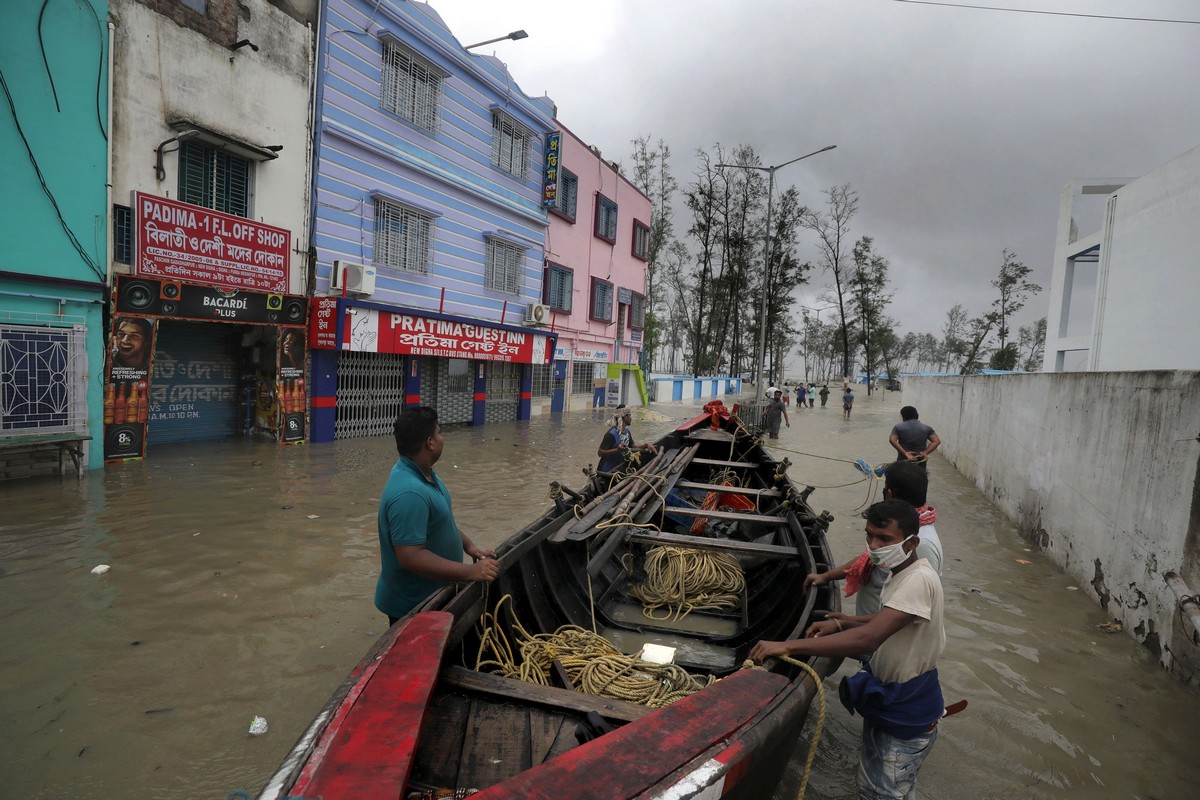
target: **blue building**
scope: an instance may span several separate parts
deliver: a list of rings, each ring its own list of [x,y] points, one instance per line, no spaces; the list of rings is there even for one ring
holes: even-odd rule
[[[6,203],[0,227],[0,479],[64,468],[72,459],[80,471],[103,465],[98,439],[102,430],[104,349],[103,312],[107,284],[108,240],[106,181],[109,136],[107,3],[103,0],[82,0],[68,4],[9,3],[0,30],[0,74],[4,98],[0,110],[0,169]]]
[[[437,407],[442,422],[476,424],[529,417],[531,381],[550,381],[554,341],[542,303],[546,227],[542,175],[554,110],[548,98],[531,99],[520,91],[500,61],[465,50],[430,6],[416,2],[333,0],[323,5],[319,40],[313,223],[316,279],[310,335],[312,351],[312,440],[387,434],[399,408],[417,403]]]

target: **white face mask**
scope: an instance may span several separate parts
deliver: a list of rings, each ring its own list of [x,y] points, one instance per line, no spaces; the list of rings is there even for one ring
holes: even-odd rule
[[[900,542],[873,550],[868,547],[867,552],[872,562],[875,566],[890,570],[904,562],[910,554],[904,551],[904,543],[914,537],[910,536]]]

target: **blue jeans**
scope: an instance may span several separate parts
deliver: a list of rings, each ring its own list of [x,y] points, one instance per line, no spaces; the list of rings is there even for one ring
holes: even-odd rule
[[[918,771],[937,738],[937,728],[930,732],[910,739],[898,739],[865,722],[863,726],[861,759],[858,774],[859,797],[863,800],[916,800],[915,788]]]

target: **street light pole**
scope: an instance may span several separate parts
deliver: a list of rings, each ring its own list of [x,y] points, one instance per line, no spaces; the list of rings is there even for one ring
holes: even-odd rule
[[[517,30],[506,35],[465,46],[464,49],[468,50],[485,45],[507,40],[519,40],[529,37],[525,30]]]
[[[830,145],[818,150],[777,165],[766,167],[754,165],[716,164],[716,168],[731,167],[764,171],[768,173],[768,200],[764,249],[764,282],[760,310],[759,332],[755,365],[755,379],[756,391],[761,392],[762,367],[766,352],[766,334],[767,300],[770,287],[771,274],[770,259],[772,210],[774,175],[776,170],[810,157],[836,148],[836,145]]]

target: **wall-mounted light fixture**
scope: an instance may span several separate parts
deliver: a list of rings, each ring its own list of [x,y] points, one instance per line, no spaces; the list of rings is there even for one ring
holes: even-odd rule
[[[163,159],[164,153],[174,152],[180,148],[178,146],[171,150],[164,150],[165,146],[171,143],[179,143],[196,136],[199,132],[195,130],[183,130],[158,145],[156,149],[156,164],[155,168],[157,181],[161,182],[165,180],[166,176]]]
[[[516,30],[506,35],[465,46],[464,49],[468,50],[488,44],[508,40],[520,40],[528,37],[527,31],[522,30]]]

